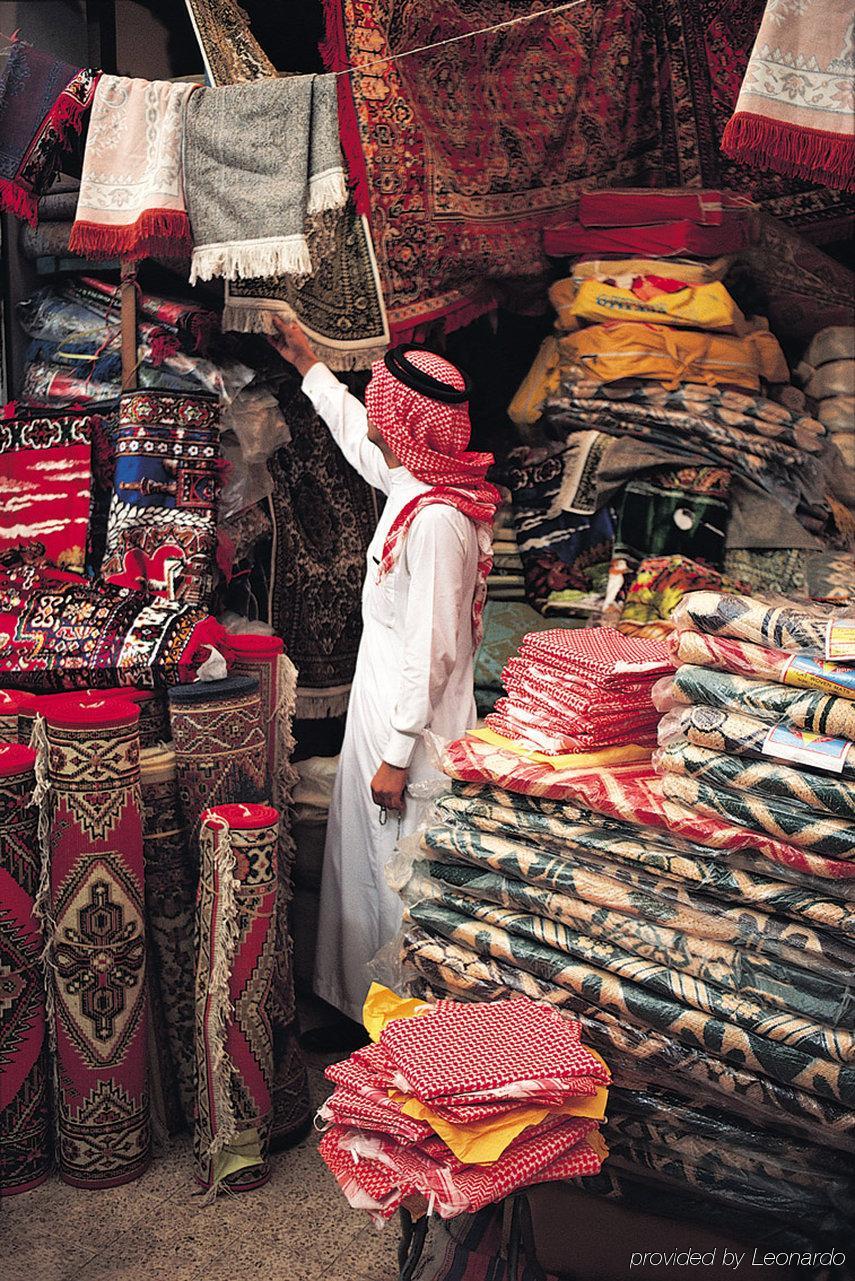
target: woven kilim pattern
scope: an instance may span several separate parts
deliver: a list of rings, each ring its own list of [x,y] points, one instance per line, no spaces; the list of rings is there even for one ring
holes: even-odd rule
[[[80,710],[75,723],[60,723],[59,716],[47,718],[47,763],[50,791],[50,913],[53,924],[50,956],[58,1080],[57,1111],[60,1175],[71,1184],[92,1188],[113,1186],[137,1178],[148,1164],[150,1143],[146,1071],[147,1016],[143,854],[140,812],[138,710],[118,701],[105,700],[103,707]]]
[[[195,997],[195,963],[194,930],[197,877],[196,862],[189,850],[180,804],[174,751],[164,746],[143,749],[140,758],[147,929],[149,945],[150,987],[158,989],[170,1056],[174,1067],[185,1122],[192,1125],[195,1103],[193,1034]]]
[[[208,1189],[248,1190],[269,1178],[267,1159],[272,1111],[273,1059],[271,1004],[274,962],[277,879],[278,812],[267,806],[228,805],[205,811],[200,837],[201,861],[197,915],[196,1022],[197,1105],[195,1123],[196,1178]]]
[[[266,755],[266,739],[258,680],[247,677],[230,677],[220,681],[202,682],[170,688],[169,694],[170,720],[182,810],[194,854],[202,812],[209,806],[230,803],[250,803],[269,799],[269,788]]]
[[[41,962],[42,934],[33,910],[39,882],[37,812],[33,804],[35,754],[28,749],[16,746],[0,747],[0,1197],[28,1190],[43,1180],[49,1171],[51,1154],[45,1035],[45,995]]]

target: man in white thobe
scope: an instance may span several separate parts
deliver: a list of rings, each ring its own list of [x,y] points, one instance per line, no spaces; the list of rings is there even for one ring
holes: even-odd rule
[[[416,829],[425,809],[417,785],[439,777],[422,734],[427,729],[440,740],[453,740],[475,724],[473,664],[497,491],[483,479],[492,456],[465,452],[469,437],[466,380],[453,365],[418,348],[398,348],[374,366],[364,405],[316,358],[298,325],[278,321],[277,350],[303,374],[303,389],[351,465],[387,499],[368,551],[362,602],[363,630],[349,704],[345,734],[329,815],[324,861],[315,981],[316,993],[350,1018],[359,1022],[370,981],[367,966],[380,948],[392,940],[401,925],[402,902],[386,883],[384,871],[398,839]]]

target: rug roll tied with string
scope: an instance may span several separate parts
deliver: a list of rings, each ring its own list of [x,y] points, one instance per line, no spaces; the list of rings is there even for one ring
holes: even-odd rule
[[[298,775],[292,763],[294,744],[292,725],[296,700],[297,673],[279,637],[248,633],[229,636],[233,674],[258,680],[266,738],[271,800],[280,813],[279,832],[275,962],[272,1009],[274,1049],[273,1113],[271,1147],[282,1148],[304,1134],[313,1116],[307,1072],[299,1041],[293,974],[293,943],[289,922],[289,910],[293,889],[293,869],[296,850],[293,839],[291,807]]]
[[[33,802],[36,754],[30,748],[15,743],[0,745],[0,1013],[0,1198],[29,1190],[43,1181],[50,1170],[51,1154],[42,929],[33,911],[40,879],[38,812]]]
[[[273,1045],[272,1012],[277,885],[278,812],[270,806],[235,804],[207,809],[202,817],[200,838],[201,860],[197,909],[196,1032],[197,1097],[194,1142],[196,1178],[213,1199],[220,1190],[232,1192],[254,1189],[269,1179],[268,1153],[273,1103]]]
[[[195,1085],[194,1081],[195,963],[194,925],[197,882],[196,860],[190,853],[179,798],[175,755],[170,745],[143,748],[140,755],[147,933],[149,945],[150,988],[156,989],[162,1013],[168,1050],[174,1068],[183,1121],[191,1127],[195,1108]]]
[[[118,699],[76,699],[73,695],[53,701],[35,735],[44,737],[47,788],[43,803],[47,820],[40,901],[45,896],[50,980],[48,992],[49,1029],[57,1067],[56,1098],[59,1173],[63,1180],[77,1187],[104,1188],[128,1182],[142,1175],[150,1159],[149,1105],[146,1080],[148,1015],[147,1005],[143,843],[141,822],[138,706]]]

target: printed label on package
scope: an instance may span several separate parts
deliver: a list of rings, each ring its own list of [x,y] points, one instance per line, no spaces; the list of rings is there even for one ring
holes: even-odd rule
[[[847,697],[855,696],[855,668],[848,668],[804,655],[793,655],[782,674],[784,684],[801,688],[814,689],[827,693]]]
[[[762,749],[763,754],[784,760],[806,765],[810,768],[842,773],[852,743],[846,739],[831,737],[783,724],[771,728],[766,737]]]
[[[827,660],[842,662],[855,662],[855,618],[830,619],[826,632],[825,655]]]

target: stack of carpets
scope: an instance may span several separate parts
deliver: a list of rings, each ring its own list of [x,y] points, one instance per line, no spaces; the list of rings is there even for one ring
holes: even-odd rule
[[[525,600],[523,566],[512,521],[509,505],[504,503],[497,511],[493,527],[492,566],[487,579],[488,599],[500,601],[521,601]]]
[[[375,984],[366,1003],[366,1021],[375,1043],[326,1070],[336,1088],[318,1115],[328,1125],[319,1150],[351,1205],[368,1211],[380,1226],[404,1204],[412,1214],[437,1211],[443,1219],[478,1210],[530,1184],[597,1174],[606,1152],[599,1135],[611,1075],[601,1057],[581,1044],[579,1021],[564,1017],[544,1003],[519,999],[492,1005],[474,1005],[444,1000],[431,1007],[400,999]]]
[[[656,641],[626,637],[612,628],[551,630],[530,633],[523,641],[518,655],[510,659],[501,676],[508,695],[499,701],[487,721],[487,728],[529,750],[555,755],[654,742],[659,717],[651,699],[651,688],[672,666],[666,647]]]
[[[855,327],[839,325],[826,328],[816,334],[805,351],[804,357],[794,372],[816,416],[827,428],[850,469],[855,469]]]
[[[855,863],[842,857],[847,787],[822,785],[820,771],[800,775],[798,800],[817,809],[803,829],[740,826],[741,814],[706,810],[668,799],[668,779],[695,787],[695,779],[670,774],[663,782],[647,759],[626,761],[613,747],[555,760],[479,731],[447,747],[442,763],[452,788],[437,800],[429,822],[389,873],[406,902],[401,948],[411,996],[430,1000],[449,997],[490,1003],[520,992],[578,1016],[586,1042],[606,1056],[615,1077],[605,1137],[612,1152],[601,1179],[586,1181],[586,1190],[648,1204],[667,1190],[674,1213],[750,1233],[776,1233],[775,1240],[843,1239],[852,1207],[855,1142],[855,1009],[850,998],[855,926],[849,888]],[[756,768],[778,791],[727,793],[764,820],[788,779],[780,766]],[[803,647],[811,641],[786,612],[768,611],[766,645],[790,635]],[[723,753],[721,741],[700,740],[687,722],[686,740]],[[697,706],[686,717],[731,716],[718,709]],[[811,1197],[811,1216],[795,1213],[800,1195]],[[818,840],[832,854],[809,850],[804,840]],[[758,748],[772,725],[761,724]],[[837,808],[819,814],[820,800]]]
[[[681,554],[706,567],[740,577],[745,563],[786,589],[804,585],[781,580],[784,568],[827,543],[842,547],[852,528],[835,470],[841,461],[823,424],[810,416],[804,395],[791,385],[786,358],[764,315],[745,316],[724,281],[728,279],[768,311],[762,290],[739,264],[752,216],[743,199],[723,190],[675,190],[589,192],[580,198],[578,223],[545,234],[551,252],[576,258],[568,278],[553,285],[549,295],[557,311],[556,335],[548,339],[512,407],[519,422],[541,414],[545,431],[566,446],[595,439],[599,455],[588,494],[578,495],[571,479],[560,486],[552,514],[589,515],[610,505],[614,513],[614,548],[604,620],[615,623],[641,558]]]
[[[689,812],[720,819],[747,830],[760,841],[769,836],[800,850],[799,867],[812,876],[836,879],[844,893],[855,872],[855,763],[855,648],[853,623],[827,607],[770,605],[749,597],[705,592],[689,594],[677,609],[672,647],[678,670],[654,691],[658,704],[667,714],[660,728],[661,749],[654,762],[662,777],[663,792],[681,816]],[[825,654],[838,655],[844,662],[826,661]]]

